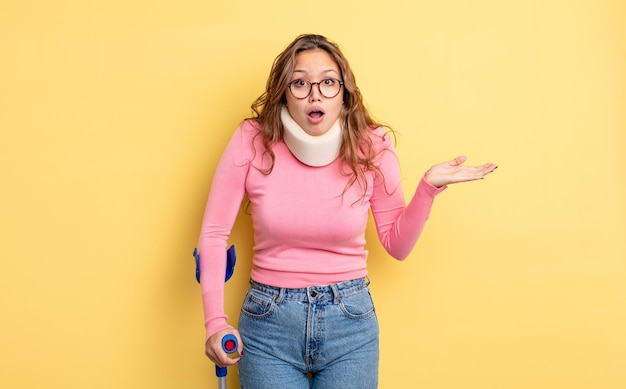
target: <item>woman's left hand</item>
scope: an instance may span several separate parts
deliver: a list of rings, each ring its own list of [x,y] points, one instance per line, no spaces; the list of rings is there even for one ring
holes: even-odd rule
[[[440,163],[433,166],[426,172],[425,177],[426,182],[436,187],[439,187],[455,183],[484,179],[484,176],[494,171],[497,167],[497,165],[493,163],[489,163],[479,166],[461,166],[468,159],[464,156],[459,156],[452,160]]]

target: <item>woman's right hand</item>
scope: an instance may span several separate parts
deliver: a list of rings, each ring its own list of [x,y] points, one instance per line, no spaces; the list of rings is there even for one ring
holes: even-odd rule
[[[239,332],[235,329],[227,329],[218,332],[209,337],[205,345],[205,355],[218,366],[225,367],[236,364],[240,360],[243,353],[243,344]],[[228,334],[232,334],[237,338],[238,344],[237,352],[238,356],[234,357],[230,357],[222,348],[222,338]]]

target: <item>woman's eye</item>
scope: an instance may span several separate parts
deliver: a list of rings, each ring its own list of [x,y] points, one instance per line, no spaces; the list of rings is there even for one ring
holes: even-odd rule
[[[322,82],[324,85],[331,86],[335,83],[335,80],[330,78],[326,78],[328,79],[324,79]]]
[[[292,84],[293,86],[301,88],[306,86],[307,84],[307,82],[303,80],[296,80],[292,82]]]

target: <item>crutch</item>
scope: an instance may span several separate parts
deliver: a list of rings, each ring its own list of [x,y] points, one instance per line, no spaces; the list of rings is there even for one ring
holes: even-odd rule
[[[225,283],[230,279],[234,272],[234,268],[236,263],[236,253],[235,246],[231,245],[226,252],[226,266]],[[221,342],[222,348],[227,354],[232,354],[236,352],[238,347],[238,342],[236,337],[232,334],[228,334],[223,337]],[[221,367],[215,364],[216,374],[218,378],[218,389],[226,389],[226,385],[227,367]],[[195,247],[193,254],[195,259],[196,269],[195,273],[197,282],[200,283],[200,263],[198,249]]]

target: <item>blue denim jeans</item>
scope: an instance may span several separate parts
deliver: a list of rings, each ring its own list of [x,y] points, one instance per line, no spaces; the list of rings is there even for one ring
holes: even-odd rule
[[[243,302],[239,323],[239,330],[244,346],[244,353],[238,367],[241,389],[298,389],[303,388],[326,389],[330,388],[357,389],[377,388],[378,380],[379,345],[379,327],[366,279],[359,279],[326,286],[315,286],[299,289],[277,288],[252,282]]]

